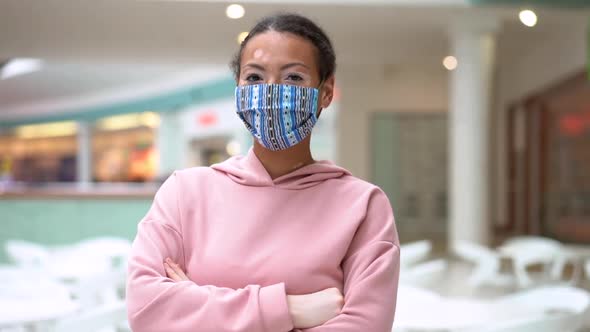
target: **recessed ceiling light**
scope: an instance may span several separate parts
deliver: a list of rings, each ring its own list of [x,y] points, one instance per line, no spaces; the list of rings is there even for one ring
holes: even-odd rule
[[[246,32],[242,32],[238,34],[237,39],[238,44],[242,44],[242,43],[247,37],[249,33],[250,32],[244,31]]]
[[[538,20],[537,16],[535,12],[527,9],[528,10],[522,10],[519,14],[520,21],[526,26],[530,27],[534,27],[537,24]]]
[[[42,67],[43,61],[39,59],[29,58],[15,58],[8,61],[0,70],[0,79],[7,79],[11,77],[22,75],[36,71],[37,71]]]
[[[450,71],[452,71],[456,69],[458,65],[458,61],[456,57],[452,56],[448,56],[443,59],[443,64],[446,69]]]
[[[238,4],[230,4],[226,9],[226,14],[228,18],[234,19],[238,19],[243,17],[245,13],[245,11],[244,7]]]

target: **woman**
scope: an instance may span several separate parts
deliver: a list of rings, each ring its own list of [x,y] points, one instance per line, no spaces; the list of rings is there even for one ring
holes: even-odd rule
[[[282,332],[293,331],[383,332],[391,330],[395,307],[399,265],[399,246],[392,213],[387,197],[378,187],[353,177],[348,171],[328,162],[313,161],[310,150],[311,130],[321,112],[331,104],[334,88],[335,55],[331,44],[324,32],[311,21],[298,15],[282,14],[263,19],[249,33],[232,65],[237,82],[236,95],[237,114],[254,136],[254,146],[245,157],[236,157],[210,167],[200,167],[175,172],[160,188],[148,213],[140,223],[130,259],[127,292],[129,321],[134,331],[213,331]]]

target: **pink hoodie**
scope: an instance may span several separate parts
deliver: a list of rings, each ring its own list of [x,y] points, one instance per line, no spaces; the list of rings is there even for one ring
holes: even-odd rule
[[[134,332],[189,332],[285,332],[295,330],[287,306],[286,295],[308,294],[336,286],[344,292],[345,303],[341,314],[321,326],[304,330],[311,332],[382,332],[391,331],[395,309],[399,267],[399,245],[391,207],[385,194],[377,187],[354,177],[347,171],[328,162],[318,162],[272,180],[251,149],[247,156],[233,158],[209,168],[193,168],[175,172],[160,188],[149,211],[140,223],[130,259],[127,290],[128,318]],[[163,262],[166,257],[178,262],[192,281],[176,283],[166,277]]]

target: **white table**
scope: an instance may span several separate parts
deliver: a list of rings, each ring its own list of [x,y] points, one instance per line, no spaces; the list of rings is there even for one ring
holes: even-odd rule
[[[93,257],[87,257],[85,260],[78,257],[71,258],[67,257],[67,258],[53,262],[46,267],[46,273],[54,279],[66,282],[76,282],[96,276],[104,274],[110,270],[110,260]]]
[[[4,274],[3,280],[0,284],[0,327],[5,326],[35,326],[39,323],[52,321],[74,313],[78,309],[79,305],[70,298],[70,294],[67,288],[63,285],[53,281],[25,274],[24,273],[21,279],[8,279],[8,274]]]
[[[526,306],[507,306],[496,301],[482,300],[467,298],[457,298],[440,296],[433,292],[419,288],[399,285],[394,327],[393,331],[400,330],[454,331],[468,328],[483,327],[502,321],[507,321],[522,317],[531,317],[544,315],[539,309]]]
[[[493,326],[508,326],[522,322],[543,322],[553,317],[567,321],[579,328],[581,321],[577,321],[590,306],[587,292],[571,287],[547,287],[518,293],[487,300],[472,298],[445,297],[429,290],[408,286],[400,285],[398,292],[395,320],[393,327],[393,332],[418,330],[444,332],[469,331],[480,331]]]
[[[15,326],[32,325],[43,322],[53,321],[75,313],[78,308],[78,304],[71,300],[67,301],[55,301],[48,299],[43,299],[32,301],[28,299],[24,300],[10,299],[0,298],[0,327],[5,326]]]

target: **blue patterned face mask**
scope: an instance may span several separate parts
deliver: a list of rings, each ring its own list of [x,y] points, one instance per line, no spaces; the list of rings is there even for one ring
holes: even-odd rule
[[[319,90],[315,88],[280,84],[259,84],[255,85],[236,86],[236,103],[237,113],[247,128],[258,142],[266,148],[275,151],[287,149],[299,143],[309,135],[317,120]]]

